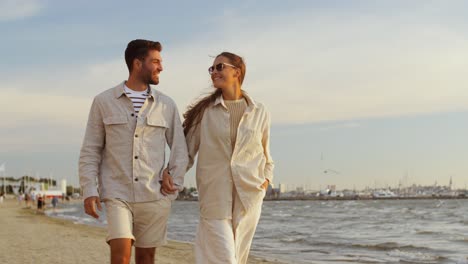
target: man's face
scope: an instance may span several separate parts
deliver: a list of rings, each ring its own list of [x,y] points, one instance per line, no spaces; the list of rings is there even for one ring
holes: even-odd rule
[[[159,51],[155,50],[150,50],[149,52],[148,50],[148,54],[146,57],[142,62],[142,66],[139,75],[142,81],[148,84],[158,85],[159,81],[159,75],[161,71],[163,71],[162,63],[162,59]]]

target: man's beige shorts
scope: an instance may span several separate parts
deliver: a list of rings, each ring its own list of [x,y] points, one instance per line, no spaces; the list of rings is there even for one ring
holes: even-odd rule
[[[146,248],[158,247],[166,244],[167,222],[170,213],[171,205],[171,200],[167,197],[157,201],[135,203],[131,203],[116,199],[106,199],[105,203],[108,226],[108,235],[106,240],[108,244],[111,239],[124,238],[132,239],[135,247]]]

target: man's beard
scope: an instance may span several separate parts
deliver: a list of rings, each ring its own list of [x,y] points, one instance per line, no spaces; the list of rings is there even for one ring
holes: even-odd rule
[[[154,80],[151,78],[150,77],[147,83],[150,85],[158,85],[159,83],[159,78],[158,78],[155,80]]]
[[[152,73],[150,72],[149,72],[143,77],[143,81],[144,80],[146,84],[151,85],[158,85],[159,83],[159,77],[157,77],[153,79],[152,77]]]

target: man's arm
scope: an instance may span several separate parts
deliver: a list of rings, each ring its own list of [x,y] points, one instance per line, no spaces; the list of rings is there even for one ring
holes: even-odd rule
[[[83,192],[83,197],[85,200],[85,209],[86,213],[96,218],[98,217],[95,210],[96,205],[100,209],[101,205],[98,197],[97,184],[97,179],[99,172],[99,168],[102,158],[102,152],[105,142],[105,131],[101,112],[96,98],[94,99],[91,108],[88,119],[87,127],[80,154],[79,163],[79,179],[81,188]]]
[[[168,170],[176,187],[179,191],[183,191],[184,177],[186,172],[186,168],[188,163],[188,158],[187,147],[184,135],[182,126],[177,108],[174,103],[174,110],[171,119],[171,124],[167,130],[165,135],[168,144],[171,150],[168,166]]]

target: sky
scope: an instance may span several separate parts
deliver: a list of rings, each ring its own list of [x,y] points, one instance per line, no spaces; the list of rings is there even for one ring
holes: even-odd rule
[[[214,56],[224,51],[236,52],[246,60],[247,72],[243,88],[258,101],[263,102],[272,114],[271,147],[276,166],[274,183],[301,186],[317,190],[334,183],[338,189],[395,186],[399,184],[447,185],[451,177],[455,187],[464,188],[468,182],[468,81],[468,3],[464,1],[282,1],[141,1],[135,2],[119,1],[0,0],[0,114],[0,165],[6,163],[6,176],[20,177],[26,174],[41,177],[66,178],[69,184],[78,185],[77,163],[90,106],[94,96],[126,79],[128,75],[123,55],[129,40],[143,38],[162,42],[163,71],[157,88],[174,99],[181,113],[198,97],[212,90],[207,68],[211,66]],[[190,171],[186,177],[186,186],[194,186],[194,172]]]

